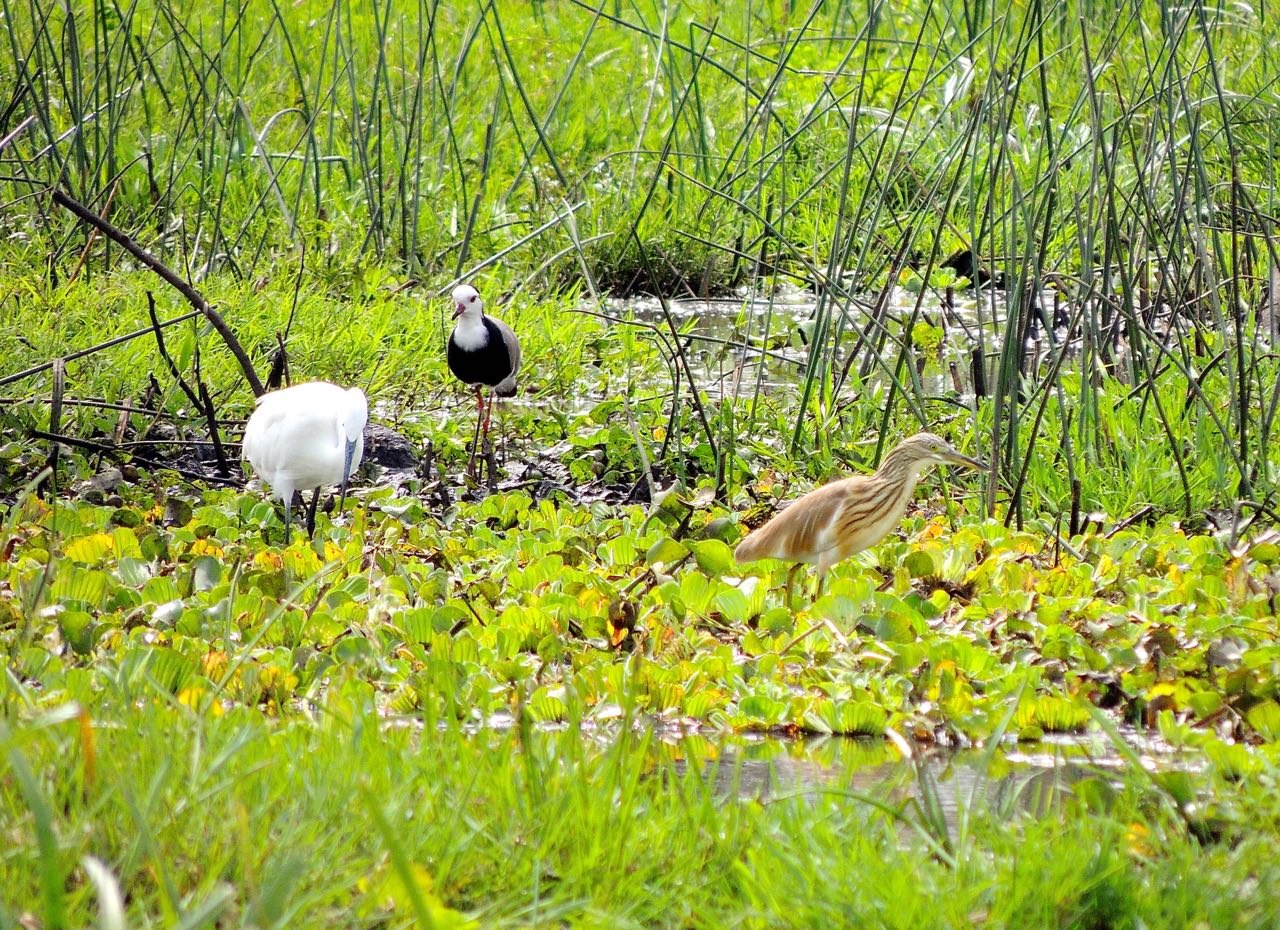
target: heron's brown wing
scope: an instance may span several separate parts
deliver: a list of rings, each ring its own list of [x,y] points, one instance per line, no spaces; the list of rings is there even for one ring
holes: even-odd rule
[[[858,483],[867,480],[860,477],[830,483],[798,499],[766,524],[753,532],[742,541],[735,550],[735,559],[740,562],[769,558],[791,561],[813,562],[835,542],[831,537],[839,515]]]

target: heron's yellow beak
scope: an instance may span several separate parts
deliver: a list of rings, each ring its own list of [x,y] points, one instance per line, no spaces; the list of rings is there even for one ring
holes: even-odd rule
[[[986,467],[983,463],[962,454],[951,448],[944,453],[943,458],[950,464],[961,465],[976,469],[982,469]]]

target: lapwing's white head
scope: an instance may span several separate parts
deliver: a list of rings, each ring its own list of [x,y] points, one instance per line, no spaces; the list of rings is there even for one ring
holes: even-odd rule
[[[477,290],[469,284],[462,284],[455,287],[451,295],[454,305],[453,319],[465,318],[472,321],[478,321],[482,315],[483,303]]]

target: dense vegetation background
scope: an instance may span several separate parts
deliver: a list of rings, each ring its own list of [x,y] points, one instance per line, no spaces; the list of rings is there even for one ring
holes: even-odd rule
[[[1280,659],[1276,630],[1276,284],[1277,21],[1266,4],[1180,5],[1113,0],[907,0],[891,3],[321,1],[227,3],[0,0],[0,520],[0,646],[0,927],[133,926],[1275,926]],[[254,397],[227,343],[203,316],[158,328],[191,308],[130,252],[52,199],[55,188],[93,211],[195,286],[221,314],[258,372],[361,384],[418,462],[391,475],[369,469],[355,507],[286,549],[278,511],[240,480],[235,444]],[[822,599],[785,601],[780,567],[735,568],[729,550],[740,530],[817,481],[872,468],[893,441],[926,425],[990,464],[977,479],[934,480],[898,535],[837,571]],[[470,279],[525,341],[523,396],[503,413],[497,494],[460,479],[471,431],[469,400],[446,371],[447,290]],[[801,791],[739,792],[737,763],[768,756],[839,763]],[[1068,743],[1079,758],[1064,787],[1024,804],[1039,782],[1015,777]],[[872,736],[877,742],[739,746],[727,733]],[[881,763],[891,783],[850,774]]]

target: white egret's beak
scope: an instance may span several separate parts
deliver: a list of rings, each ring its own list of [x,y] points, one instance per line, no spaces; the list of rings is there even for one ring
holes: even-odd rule
[[[346,441],[344,456],[344,463],[342,479],[340,485],[340,495],[337,513],[341,513],[345,500],[345,496],[350,476],[357,440],[351,439]]]

